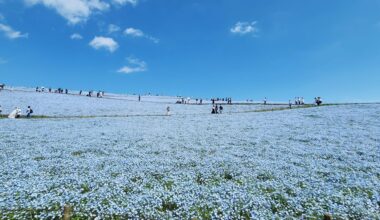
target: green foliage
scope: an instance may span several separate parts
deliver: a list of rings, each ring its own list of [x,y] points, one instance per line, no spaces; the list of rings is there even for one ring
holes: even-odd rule
[[[32,159],[36,161],[41,161],[46,159],[46,158],[42,156],[39,156],[34,158]]]
[[[82,184],[81,187],[81,193],[83,194],[87,193],[91,191],[89,186],[87,185],[89,184]]]

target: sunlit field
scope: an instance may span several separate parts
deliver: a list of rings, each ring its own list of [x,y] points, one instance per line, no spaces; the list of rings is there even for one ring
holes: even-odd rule
[[[380,219],[380,104],[333,105],[317,107],[285,109],[286,105],[224,105],[224,114],[210,115],[211,105],[175,104],[177,97],[144,96],[140,102],[133,96],[108,95],[103,98],[91,98],[83,96],[5,90],[0,92],[0,103],[5,114],[15,107],[33,106],[35,118],[27,119],[0,119],[0,219],[62,218],[64,205],[73,206],[73,218],[86,219],[95,217],[121,219],[129,218],[158,219],[256,219],[289,218],[320,219],[326,214],[338,219]],[[167,105],[171,110],[171,116],[165,116]]]

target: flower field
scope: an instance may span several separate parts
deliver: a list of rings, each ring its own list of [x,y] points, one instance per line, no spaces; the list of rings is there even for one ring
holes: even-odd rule
[[[320,219],[326,212],[338,219],[380,219],[380,105],[375,104],[357,105],[341,105],[268,112],[236,113],[265,107],[261,105],[225,106],[226,114],[210,115],[210,106],[168,104],[168,100],[155,102],[154,96],[147,102],[128,101],[116,99],[101,99],[55,94],[1,91],[0,102],[4,111],[9,111],[16,106],[32,105],[35,114],[55,116],[87,115],[100,116],[107,115],[164,114],[166,106],[170,105],[174,115],[170,117],[110,117],[0,120],[0,219],[48,219],[61,218],[64,204],[71,204],[74,208],[74,219],[102,218],[113,219],[137,218],[150,219],[259,219],[288,218]]]

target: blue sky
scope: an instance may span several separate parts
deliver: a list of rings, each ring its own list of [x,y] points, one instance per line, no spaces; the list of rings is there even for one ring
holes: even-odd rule
[[[332,1],[324,0],[265,0],[89,0],[0,0],[0,81],[13,85],[62,87],[72,89],[90,89],[126,93],[153,93],[199,97],[222,97],[231,96],[237,99],[248,99],[260,100],[267,96],[269,100],[288,100],[300,95],[309,101],[316,95],[330,101],[380,101],[380,1],[374,0],[336,0]]]

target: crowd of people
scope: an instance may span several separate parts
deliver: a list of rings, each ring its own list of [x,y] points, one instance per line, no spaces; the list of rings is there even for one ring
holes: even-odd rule
[[[322,104],[322,100],[321,97],[315,97],[315,104],[319,106]]]
[[[223,102],[227,102],[227,104],[232,104],[232,98],[212,98],[211,100],[213,105],[217,102],[221,102],[219,101]]]
[[[70,94],[68,89],[59,88],[54,90],[51,88],[46,89],[45,87],[41,87],[37,86],[35,90],[37,92],[46,92],[53,93],[66,94]],[[105,95],[105,91],[100,91],[96,92],[96,98],[101,98]],[[88,97],[90,97],[94,96],[95,92],[91,90],[92,91],[87,91],[89,92],[85,95]],[[79,92],[79,95],[83,95],[83,91],[81,89]]]
[[[223,112],[223,106],[221,105],[215,104],[217,105],[213,105],[212,109],[211,114],[222,114]]]
[[[22,110],[18,107],[14,107],[16,108],[8,115],[8,118],[12,119],[21,118],[22,114]],[[28,106],[26,112],[24,113],[26,113],[25,117],[28,118],[30,118],[33,113],[33,108],[32,110],[31,106]],[[3,113],[1,104],[0,107],[0,116]]]
[[[232,98],[212,98],[210,100],[212,104],[211,114],[223,114],[223,107],[221,102],[227,104],[232,104]],[[178,97],[177,104],[203,104],[203,99],[191,99],[190,97],[186,98],[182,97]],[[69,90],[60,88],[53,90],[50,88],[46,89],[45,87],[39,87],[37,86],[35,92],[47,92],[52,93],[50,92],[65,94],[69,94]],[[297,106],[306,104],[303,97],[295,97],[293,101],[289,100],[289,108],[292,108],[293,104]],[[15,107],[15,108],[8,116],[8,118],[18,118],[22,117],[22,111],[19,107]],[[32,107],[28,106],[25,112],[25,117],[30,118],[33,113]],[[321,106],[322,102],[322,97],[315,97],[314,99],[315,105]],[[96,91],[96,97],[100,98],[105,95],[105,91]],[[86,96],[90,97],[94,96],[95,92],[89,90]],[[170,115],[170,108],[169,105],[166,109],[166,115]],[[0,91],[4,89],[5,85],[0,83]],[[267,105],[267,98],[265,97],[263,101],[263,105]],[[79,95],[83,95],[83,90],[79,90]],[[2,108],[0,104],[0,116],[3,112]],[[138,95],[138,101],[141,102],[141,97],[142,96]]]
[[[204,101],[203,100],[202,98],[191,99],[190,97],[186,98],[179,96],[177,102],[176,100],[176,104],[195,104],[202,105]],[[232,104],[232,98],[211,98],[210,100],[213,105],[214,105],[218,102],[223,102],[227,104]]]
[[[294,102],[295,105],[304,105],[305,104],[304,99],[303,97],[295,97]]]

